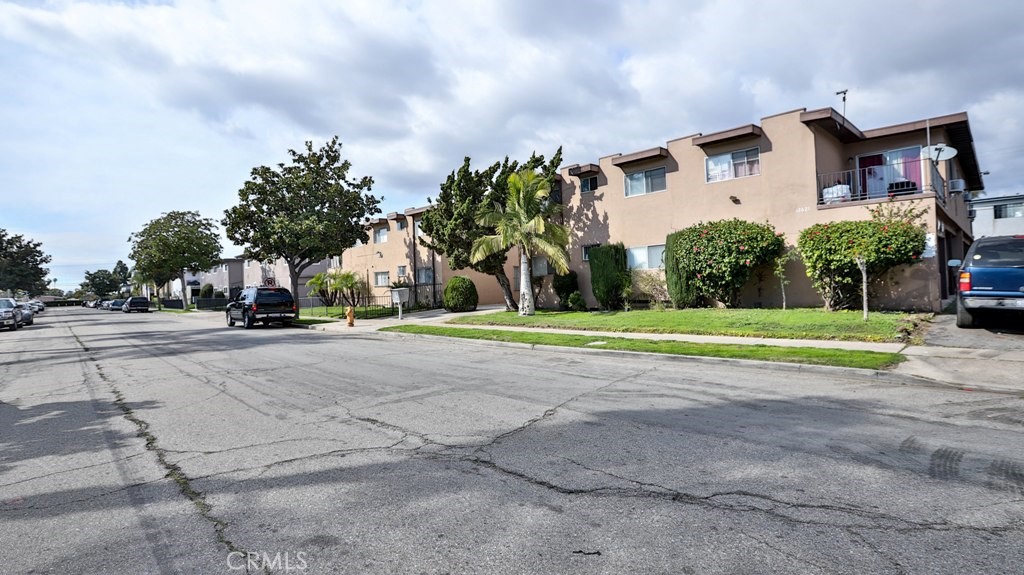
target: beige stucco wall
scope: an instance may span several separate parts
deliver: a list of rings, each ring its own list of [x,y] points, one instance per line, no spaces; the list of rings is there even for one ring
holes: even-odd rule
[[[705,221],[736,218],[757,222],[768,222],[785,235],[788,245],[795,245],[802,230],[815,224],[839,220],[861,220],[871,217],[867,208],[884,200],[818,206],[817,175],[855,168],[855,156],[914,145],[923,145],[924,132],[844,145],[833,137],[800,121],[802,109],[761,119],[761,134],[703,146],[693,145],[694,136],[667,142],[668,158],[654,158],[622,166],[612,165],[617,155],[600,158],[599,188],[593,193],[580,193],[579,178],[570,176],[568,168],[562,171],[566,220],[572,230],[570,247],[571,267],[579,275],[581,290],[590,306],[598,305],[591,292],[589,266],[581,260],[584,245],[622,242],[627,248],[663,244],[668,233]],[[897,270],[877,286],[877,306],[899,308],[937,309],[940,298],[938,257],[904,270]],[[755,147],[759,147],[760,175],[706,183],[705,160],[708,156]],[[961,243],[960,222],[966,222],[962,196],[951,197],[948,208],[941,208],[931,193],[914,196],[928,211],[928,233],[935,234],[938,219],[944,219],[944,232],[953,238],[950,243]],[[755,270],[754,278],[741,294],[741,306],[781,307],[781,284],[768,269]],[[801,263],[793,262],[787,268],[786,303],[791,306],[820,306],[821,299],[811,286]],[[667,190],[635,197],[625,197],[625,177],[627,173],[665,166]],[[932,138],[942,137],[941,130],[935,130]]]

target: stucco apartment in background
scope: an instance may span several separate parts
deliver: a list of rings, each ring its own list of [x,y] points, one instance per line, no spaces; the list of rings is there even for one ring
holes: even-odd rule
[[[969,205],[970,215],[973,221],[973,230],[976,238],[989,236],[1018,235],[1024,234],[1024,194],[1017,194],[1008,196],[972,199]]]
[[[420,225],[422,216],[430,207],[426,206],[389,213],[386,217],[373,219],[366,224],[370,240],[345,250],[341,256],[330,263],[333,268],[356,272],[364,278],[373,296],[388,296],[392,283],[404,280],[412,289],[410,301],[439,305],[442,300],[443,287],[452,276],[461,275],[472,279],[478,292],[481,304],[504,304],[504,297],[494,277],[466,269],[453,271],[449,267],[447,258],[421,245],[418,240],[422,233]],[[518,261],[514,249],[505,268],[509,279],[513,281],[517,268],[511,264]],[[512,293],[518,293],[517,284],[513,284]]]
[[[734,218],[771,224],[784,234],[789,245],[795,245],[802,229],[821,222],[869,219],[869,208],[893,198],[896,202],[917,201],[926,209],[928,246],[921,263],[894,271],[874,288],[876,305],[896,309],[939,310],[943,301],[955,292],[954,278],[943,263],[950,258],[961,258],[973,239],[965,197],[984,188],[966,112],[868,130],[861,130],[831,107],[809,111],[802,109],[762,118],[760,122],[713,133],[687,136],[650,149],[603,157],[594,163],[572,165],[561,169],[565,221],[571,228],[571,268],[577,272],[582,292],[589,306],[598,305],[591,291],[587,254],[590,247],[620,241],[627,247],[631,268],[660,268],[667,234],[700,222]],[[742,294],[741,304],[750,307],[781,307],[781,288],[770,270],[758,270]],[[802,264],[795,262],[788,267],[787,303],[796,306],[820,306],[823,300],[812,288]],[[935,161],[924,151],[930,142],[957,149],[954,158]]]

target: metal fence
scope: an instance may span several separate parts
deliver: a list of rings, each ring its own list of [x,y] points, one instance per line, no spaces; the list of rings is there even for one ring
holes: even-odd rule
[[[358,294],[355,298],[354,309],[357,318],[366,319],[378,318],[398,315],[398,306],[392,302],[392,297],[390,293],[383,295]],[[410,289],[409,301],[403,309],[407,311],[412,311],[424,309],[436,309],[443,306],[443,286],[439,284],[418,285]],[[310,296],[297,299],[301,309],[324,307],[327,317],[343,317],[350,302],[340,298],[333,306],[327,306],[323,299],[318,296]]]

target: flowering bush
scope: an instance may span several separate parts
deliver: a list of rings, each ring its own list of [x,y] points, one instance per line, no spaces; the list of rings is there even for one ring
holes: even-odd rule
[[[869,278],[876,278],[896,266],[918,262],[925,246],[925,232],[922,226],[910,218],[900,219],[873,211],[873,219],[866,221],[839,221],[826,224],[817,224],[802,231],[798,243],[798,248],[813,285],[823,297],[826,308],[830,310],[848,309],[856,306],[858,298],[863,296],[861,274],[858,259],[865,265]]]
[[[738,304],[739,292],[749,279],[754,268],[773,261],[784,249],[784,241],[781,234],[777,234],[770,224],[762,224],[735,219],[697,224],[669,235],[666,243],[666,265],[666,272],[670,294],[676,306],[680,307],[679,300],[703,298],[720,302],[728,307]]]

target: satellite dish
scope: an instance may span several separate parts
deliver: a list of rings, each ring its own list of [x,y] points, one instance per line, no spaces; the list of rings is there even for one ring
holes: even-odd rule
[[[933,161],[942,161],[954,158],[957,154],[957,149],[945,144],[936,144],[922,149],[922,156],[927,156]]]

